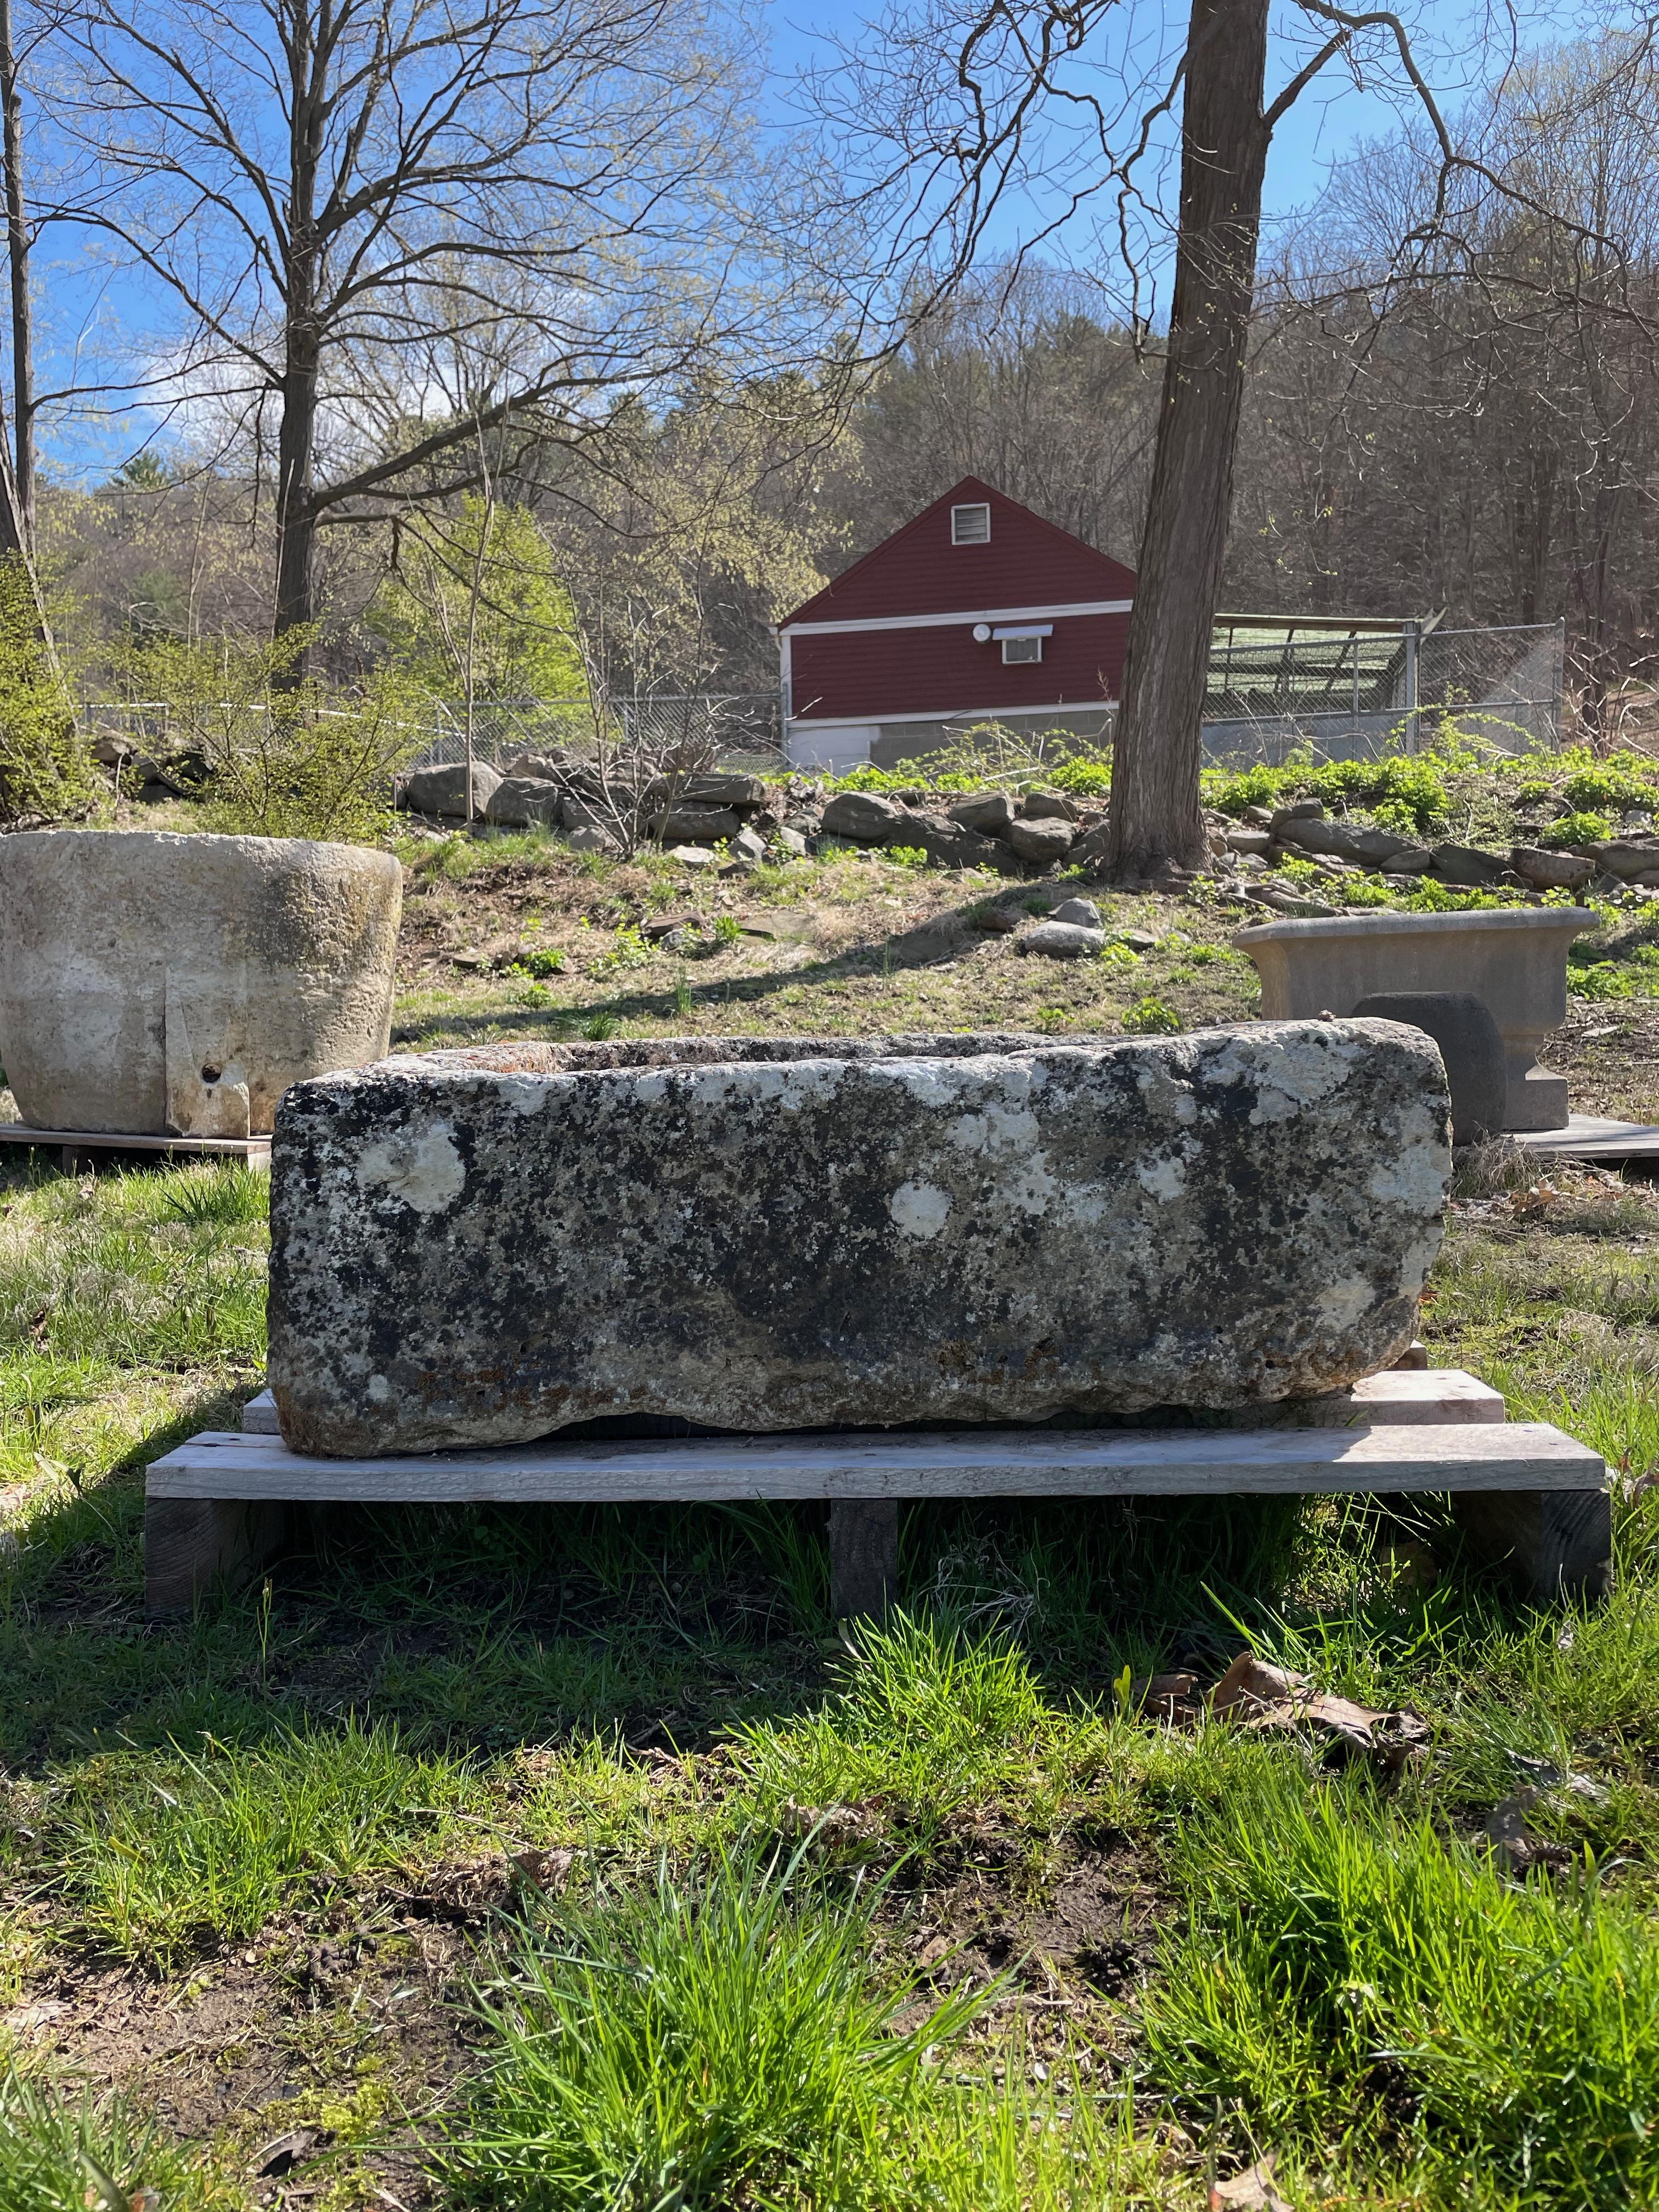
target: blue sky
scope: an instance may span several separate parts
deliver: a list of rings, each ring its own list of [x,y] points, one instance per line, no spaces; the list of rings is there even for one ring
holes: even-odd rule
[[[1599,12],[1582,0],[1516,0],[1513,11],[1500,0],[1395,0],[1420,66],[1449,118],[1496,78],[1516,45],[1523,51],[1587,29]],[[1379,90],[1359,89],[1334,65],[1298,100],[1274,134],[1264,208],[1270,225],[1290,220],[1316,201],[1335,167],[1355,158],[1366,142],[1390,136],[1414,102]],[[775,82],[772,106],[781,127],[791,128],[795,105],[789,81],[808,67],[832,65],[837,43],[862,42],[866,27],[882,12],[878,0],[860,6],[823,0],[762,0],[771,33]],[[1305,58],[1309,21],[1290,0],[1275,6],[1269,76],[1270,98],[1295,71],[1297,35]],[[1153,27],[1171,46],[1183,33],[1189,11],[1187,4],[1150,6],[1143,0],[1121,0],[1120,9],[1105,21]],[[1006,228],[1006,243],[1014,244],[1022,221],[1034,228],[1035,210],[1029,205],[1015,210]],[[902,0],[907,14],[920,7],[920,0]]]
[[[1449,114],[1458,110],[1480,85],[1492,82],[1516,40],[1523,49],[1588,27],[1593,0],[1521,0],[1516,17],[1494,0],[1400,0],[1421,65]],[[1358,89],[1334,68],[1303,97],[1275,133],[1266,196],[1269,224],[1288,220],[1316,201],[1334,166],[1355,159],[1366,140],[1389,136],[1398,126],[1401,104],[1382,91]],[[834,63],[836,41],[868,45],[881,0],[837,5],[835,0],[757,0],[770,34],[772,75],[765,103],[775,131],[791,136],[811,132],[798,87],[802,70]],[[50,387],[68,363],[53,358],[88,308],[88,272],[53,263],[70,244],[62,238],[49,246],[38,277],[43,291],[39,382]],[[137,445],[143,433],[131,416],[119,424],[46,427],[45,442],[52,463],[70,475],[96,481]],[[1188,5],[1122,0],[1103,21],[1103,46],[1132,35],[1142,48],[1176,51],[1187,21]],[[129,276],[106,270],[97,284],[104,340],[141,332],[149,318],[143,287]],[[1274,90],[1296,67],[1296,39],[1308,37],[1308,21],[1291,0],[1278,0],[1269,82]],[[1030,198],[1011,199],[989,243],[993,252],[1011,251],[1040,227],[1039,206]],[[1105,279],[1120,301],[1125,296],[1108,247],[1084,234],[1072,240],[1073,259]],[[918,12],[924,0],[903,0],[907,13]]]

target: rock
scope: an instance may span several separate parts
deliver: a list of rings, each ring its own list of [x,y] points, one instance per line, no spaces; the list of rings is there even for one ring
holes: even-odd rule
[[[775,842],[792,857],[804,857],[808,849],[806,836],[794,829],[785,826],[776,830]]]
[[[406,778],[398,794],[398,805],[408,810],[428,815],[466,818],[467,769],[464,763],[416,770]],[[484,762],[475,762],[472,771],[474,817],[483,818],[489,799],[503,780],[496,769]]]
[[[1223,834],[1227,849],[1237,854],[1264,854],[1274,841],[1269,833],[1261,828],[1231,828]]]
[[[718,860],[714,852],[707,847],[683,843],[669,848],[669,856],[693,869],[702,869],[715,866]]]
[[[935,866],[959,867],[982,867],[1006,874],[1018,875],[1022,871],[1009,845],[958,824],[947,817],[908,813],[901,828],[892,836],[891,843],[922,849]]]
[[[269,1376],[285,1440],[297,1450],[338,1456],[514,1443],[598,1416],[671,1416],[734,1431],[1135,1414],[1158,1405],[1234,1407],[1328,1392],[1390,1365],[1413,1340],[1449,1170],[1445,1082],[1437,1051],[1419,1031],[1386,1023],[1269,1024],[1085,1046],[1008,1038],[655,1040],[584,1046],[509,1044],[399,1059],[297,1085],[283,1099],[273,1152]]]
[[[1088,929],[1099,930],[1103,926],[1100,910],[1093,901],[1080,897],[1072,897],[1064,901],[1051,909],[1048,919],[1052,922],[1073,924]]]
[[[1384,872],[1385,875],[1415,877],[1428,873],[1434,866],[1434,854],[1427,846],[1412,845],[1395,853],[1388,860]]]
[[[1017,951],[1057,958],[1076,958],[1103,951],[1107,939],[1102,929],[1052,919],[1036,925],[1017,938],[1015,946]]]
[[[1623,880],[1635,878],[1659,868],[1659,840],[1620,839],[1594,842],[1582,848],[1607,873]]]
[[[1451,884],[1477,887],[1494,883],[1508,865],[1505,858],[1480,849],[1446,843],[1431,848],[1432,872],[1443,881]]]
[[[825,805],[822,819],[823,834],[842,838],[857,844],[880,844],[907,842],[899,833],[907,819],[908,811],[895,801],[874,793],[859,792],[836,793]]]
[[[1137,954],[1144,955],[1154,950],[1161,940],[1157,934],[1145,929],[1131,928],[1118,933],[1118,941]]]
[[[270,1131],[277,1097],[289,1084],[330,1069],[359,1066],[387,1050],[403,873],[392,855],[362,848],[289,839],[55,830],[0,837],[0,1054],[25,1121],[42,1128],[240,1138]]]
[[[1391,862],[1394,855],[1412,849],[1415,841],[1381,829],[1327,820],[1322,817],[1292,817],[1278,825],[1279,842],[1307,853],[1327,855],[1371,868]]]
[[[1397,992],[1370,994],[1354,1006],[1354,1016],[1409,1024],[1426,1032],[1439,1048],[1449,1084],[1454,1145],[1465,1146],[1503,1131],[1507,1090],[1504,1040],[1491,1011],[1480,999],[1468,993]]]
[[[1253,826],[1271,829],[1274,817],[1273,810],[1251,804],[1243,810],[1243,818],[1245,823]]]
[[[744,826],[741,817],[729,809],[711,809],[684,805],[650,815],[647,826],[652,837],[663,844],[732,842]]]
[[[1020,818],[1028,821],[1056,820],[1076,823],[1079,817],[1079,810],[1075,802],[1069,797],[1056,791],[1039,787],[1026,792],[1022,798],[1018,811]]]
[[[1005,837],[1016,815],[1012,798],[1005,791],[996,790],[973,793],[952,803],[947,810],[949,818],[958,825],[987,836]]]
[[[1311,799],[1298,801],[1274,809],[1268,817],[1267,825],[1274,836],[1280,836],[1285,824],[1323,818],[1325,811],[1322,801]]]
[[[486,821],[500,826],[556,828],[561,824],[563,794],[560,784],[546,779],[512,776],[504,777],[489,796],[483,811]]]
[[[1577,891],[1588,886],[1595,872],[1595,861],[1571,853],[1525,846],[1516,846],[1511,851],[1510,866],[1523,882],[1540,890],[1559,888]]]
[[[731,842],[731,850],[734,859],[757,863],[764,859],[767,848],[765,839],[753,829],[745,825]]]
[[[1107,860],[1109,838],[1109,826],[1103,823],[1100,826],[1088,830],[1075,841],[1067,857],[1071,863],[1091,870],[1103,868]]]
[[[568,841],[570,850],[579,853],[594,853],[619,856],[622,849],[619,841],[596,822],[586,822],[579,824],[570,831]],[[702,855],[705,859],[712,856]]]
[[[757,810],[765,805],[767,786],[760,777],[739,772],[704,772],[678,778],[657,777],[647,792],[648,799],[668,802],[672,807]]]
[[[1036,819],[1016,819],[1008,831],[1008,843],[1020,859],[1038,866],[1052,866],[1066,860],[1077,840],[1077,830],[1070,822],[1058,818],[1042,817]]]
[[[516,757],[500,770],[504,779],[562,780],[571,763],[571,757],[562,749],[556,748],[547,753],[526,752]]]

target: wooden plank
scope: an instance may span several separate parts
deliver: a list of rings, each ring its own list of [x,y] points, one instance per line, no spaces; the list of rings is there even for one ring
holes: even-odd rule
[[[271,1139],[268,1135],[246,1138],[204,1138],[140,1133],[82,1132],[38,1129],[19,1123],[0,1123],[0,1142],[61,1149],[67,1168],[80,1152],[97,1151],[157,1152],[240,1160],[251,1166],[269,1166]]]
[[[1565,1129],[1516,1133],[1516,1142],[1526,1150],[1541,1157],[1615,1164],[1623,1161],[1659,1158],[1659,1126],[1635,1124],[1609,1118],[1572,1114]]]
[[[883,1620],[898,1595],[898,1508],[896,1502],[843,1500],[831,1504],[829,1513],[831,1599],[832,1612],[838,1617]]]
[[[710,1501],[743,1498],[1150,1495],[1479,1490],[1595,1490],[1606,1483],[1600,1455],[1548,1425],[1463,1421],[1433,1425],[1376,1423],[1351,1427],[1187,1431],[983,1431],[915,1434],[851,1434],[528,1445],[418,1456],[325,1460],[294,1455],[275,1439],[235,1433],[204,1433],[150,1465],[147,1485],[151,1497],[386,1501]]]
[[[1454,1500],[1454,1510],[1469,1547],[1478,1558],[1503,1568],[1525,1595],[1539,1604],[1558,1603],[1564,1596],[1601,1600],[1612,1588],[1611,1498],[1606,1491],[1565,1489],[1463,1493]]]
[[[1241,1410],[1229,1419],[1231,1427],[1261,1427],[1291,1423],[1322,1426],[1346,1425],[1360,1419],[1375,1422],[1442,1424],[1462,1421],[1501,1422],[1506,1418],[1502,1394],[1461,1370],[1395,1370],[1366,1378],[1346,1389],[1315,1398]],[[268,1389],[247,1402],[242,1415],[243,1433],[275,1436],[280,1433],[274,1399]]]
[[[217,1582],[232,1588],[241,1586],[283,1546],[288,1515],[282,1503],[229,1498],[167,1497],[148,1491],[146,1498],[144,1548],[146,1613],[157,1616],[187,1610]]]

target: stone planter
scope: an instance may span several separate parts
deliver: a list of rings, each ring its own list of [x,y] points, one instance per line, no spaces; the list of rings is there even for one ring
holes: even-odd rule
[[[1508,1102],[1504,1127],[1512,1132],[1565,1127],[1569,1116],[1566,1080],[1540,1067],[1536,1056],[1544,1039],[1566,1017],[1566,949],[1597,917],[1584,909],[1525,908],[1445,915],[1382,913],[1327,919],[1288,920],[1247,928],[1232,940],[1253,958],[1261,977],[1261,1014],[1273,1020],[1309,1018],[1327,1011],[1344,1016],[1372,994],[1413,991],[1470,993],[1486,1003],[1498,1024],[1505,1048]]]
[[[240,1138],[270,1131],[277,1098],[292,1082],[374,1060],[387,1049],[402,870],[389,854],[307,840],[58,830],[0,837],[0,1059],[25,1121],[38,1128]]]
[[[512,1046],[410,1057],[295,1086],[280,1105],[273,1147],[269,1378],[288,1444],[337,1457],[529,1440],[599,1417],[664,1417],[738,1431],[1134,1415],[1162,1404],[1226,1408],[1331,1390],[1392,1364],[1412,1339],[1449,1168],[1444,1070],[1423,1032],[1395,1023],[1277,1024],[1085,1046],[1018,1038],[670,1040],[607,1046]]]

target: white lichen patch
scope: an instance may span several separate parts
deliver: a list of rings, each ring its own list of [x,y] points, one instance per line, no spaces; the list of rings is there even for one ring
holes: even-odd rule
[[[1336,1331],[1351,1328],[1367,1313],[1376,1297],[1375,1287],[1367,1276],[1355,1273],[1326,1287],[1316,1300],[1316,1310],[1320,1321],[1328,1328]]]
[[[951,1194],[933,1185],[912,1181],[901,1185],[889,1198],[887,1211],[902,1234],[919,1241],[931,1241],[944,1229],[952,1206]]]
[[[1137,1179],[1144,1189],[1160,1201],[1172,1201],[1184,1194],[1187,1182],[1187,1164],[1178,1157],[1164,1156],[1138,1163],[1134,1170]]]
[[[466,1181],[466,1170],[447,1124],[438,1123],[417,1133],[410,1132],[364,1144],[357,1158],[356,1176],[359,1184],[381,1189],[423,1216],[444,1212],[461,1194]]]
[[[1284,1024],[1270,1032],[1236,1037],[1206,1061],[1204,1073],[1214,1084],[1243,1083],[1256,1093],[1249,1120],[1255,1127],[1285,1120],[1327,1099],[1345,1083],[1364,1042],[1339,1024]]]

